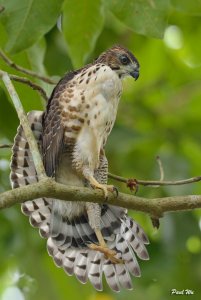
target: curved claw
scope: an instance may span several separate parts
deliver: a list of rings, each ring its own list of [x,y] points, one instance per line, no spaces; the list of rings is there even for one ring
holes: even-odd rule
[[[105,200],[109,199],[108,198],[108,192],[113,192],[111,193],[115,192],[117,198],[118,196],[118,190],[115,186],[111,185],[103,184],[99,183],[94,177],[91,176],[88,178],[89,182],[93,188],[97,188],[102,190],[103,191]]]
[[[112,185],[106,185],[107,189],[107,191],[114,193],[115,193],[115,196],[118,197],[119,193],[118,188]]]
[[[115,251],[110,249],[106,246],[107,247],[103,246],[94,244],[89,244],[88,247],[92,250],[98,251],[102,253],[103,253],[105,258],[110,260],[113,264],[124,264],[124,260],[119,258],[117,258],[114,256],[118,253]]]
[[[118,197],[119,193],[118,188],[114,186],[113,187],[113,193],[114,191],[116,195],[116,199]]]

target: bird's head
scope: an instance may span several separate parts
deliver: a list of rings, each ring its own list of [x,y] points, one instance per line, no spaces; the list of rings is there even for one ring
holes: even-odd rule
[[[140,67],[139,63],[135,57],[130,51],[125,48],[121,46],[117,45],[118,46],[114,46],[103,53],[96,59],[96,63],[103,63],[107,65],[118,74],[119,78],[123,78],[126,76],[131,76],[137,80],[139,76],[139,67]]]

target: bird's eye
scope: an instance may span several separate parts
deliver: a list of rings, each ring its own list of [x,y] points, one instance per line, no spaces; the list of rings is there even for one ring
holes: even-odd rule
[[[120,58],[121,63],[124,65],[125,65],[129,64],[130,60],[129,59],[126,55],[122,55]]]

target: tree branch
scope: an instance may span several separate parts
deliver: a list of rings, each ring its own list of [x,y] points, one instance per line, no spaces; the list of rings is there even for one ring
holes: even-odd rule
[[[150,186],[158,186],[177,185],[181,185],[193,183],[201,181],[201,176],[196,176],[198,177],[194,177],[182,180],[168,181],[164,181],[158,180],[160,181],[154,180],[144,180],[132,179],[139,185],[152,187]],[[110,173],[108,173],[108,177],[110,178],[127,184],[131,179],[126,179],[128,178],[123,177]]]
[[[0,149],[7,148],[12,148],[13,145],[11,144],[0,144]]]
[[[113,194],[109,194],[108,200],[105,202],[102,191],[97,190],[93,190],[88,188],[80,187],[67,186],[62,184],[56,183],[52,178],[46,178],[39,181],[38,183],[22,187],[9,191],[0,194],[0,209],[7,208],[17,203],[21,203],[28,200],[31,200],[42,197],[53,198],[68,201],[79,201],[88,202],[105,203],[113,205],[127,208],[146,213],[153,217],[158,218],[162,217],[164,212],[192,210],[197,208],[201,208],[201,196],[199,195],[175,196],[171,197],[157,198],[149,199],[123,193],[119,193],[119,196],[116,198]]]
[[[58,83],[53,80],[47,77],[40,75],[35,72],[24,68],[16,64],[6,56],[6,55],[0,48],[0,57],[4,60],[6,64],[15,69],[18,71],[19,71],[27,75],[29,75],[33,77],[37,78],[47,83],[52,84],[54,84]]]
[[[47,102],[48,98],[48,97],[45,91],[42,87],[30,80],[26,78],[11,74],[9,74],[10,79],[15,81],[20,82],[29,86],[33,89],[38,91],[45,101]],[[2,76],[3,72],[2,74],[3,71],[0,70],[0,75]]]
[[[16,110],[22,126],[32,154],[34,163],[39,179],[42,179],[46,177],[45,169],[44,168],[40,153],[38,149],[37,143],[34,137],[33,133],[31,129],[26,115],[24,111],[21,103],[17,93],[16,92],[8,75],[6,72],[1,72],[2,79],[7,89],[12,100]]]

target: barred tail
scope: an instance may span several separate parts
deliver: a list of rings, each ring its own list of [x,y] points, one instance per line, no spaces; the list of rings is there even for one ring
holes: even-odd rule
[[[21,125],[17,128],[17,133],[14,140],[14,144],[12,149],[10,181],[13,189],[22,186],[38,182],[38,177],[35,168],[31,152],[22,127]],[[41,236],[46,237],[49,235],[49,225],[51,214],[51,200],[44,198],[40,198],[32,201],[27,201],[21,205],[22,212],[29,217],[30,222],[32,226],[40,228],[40,232]],[[32,111],[28,113],[27,117],[36,140],[40,151],[41,149],[42,120],[43,111]]]

